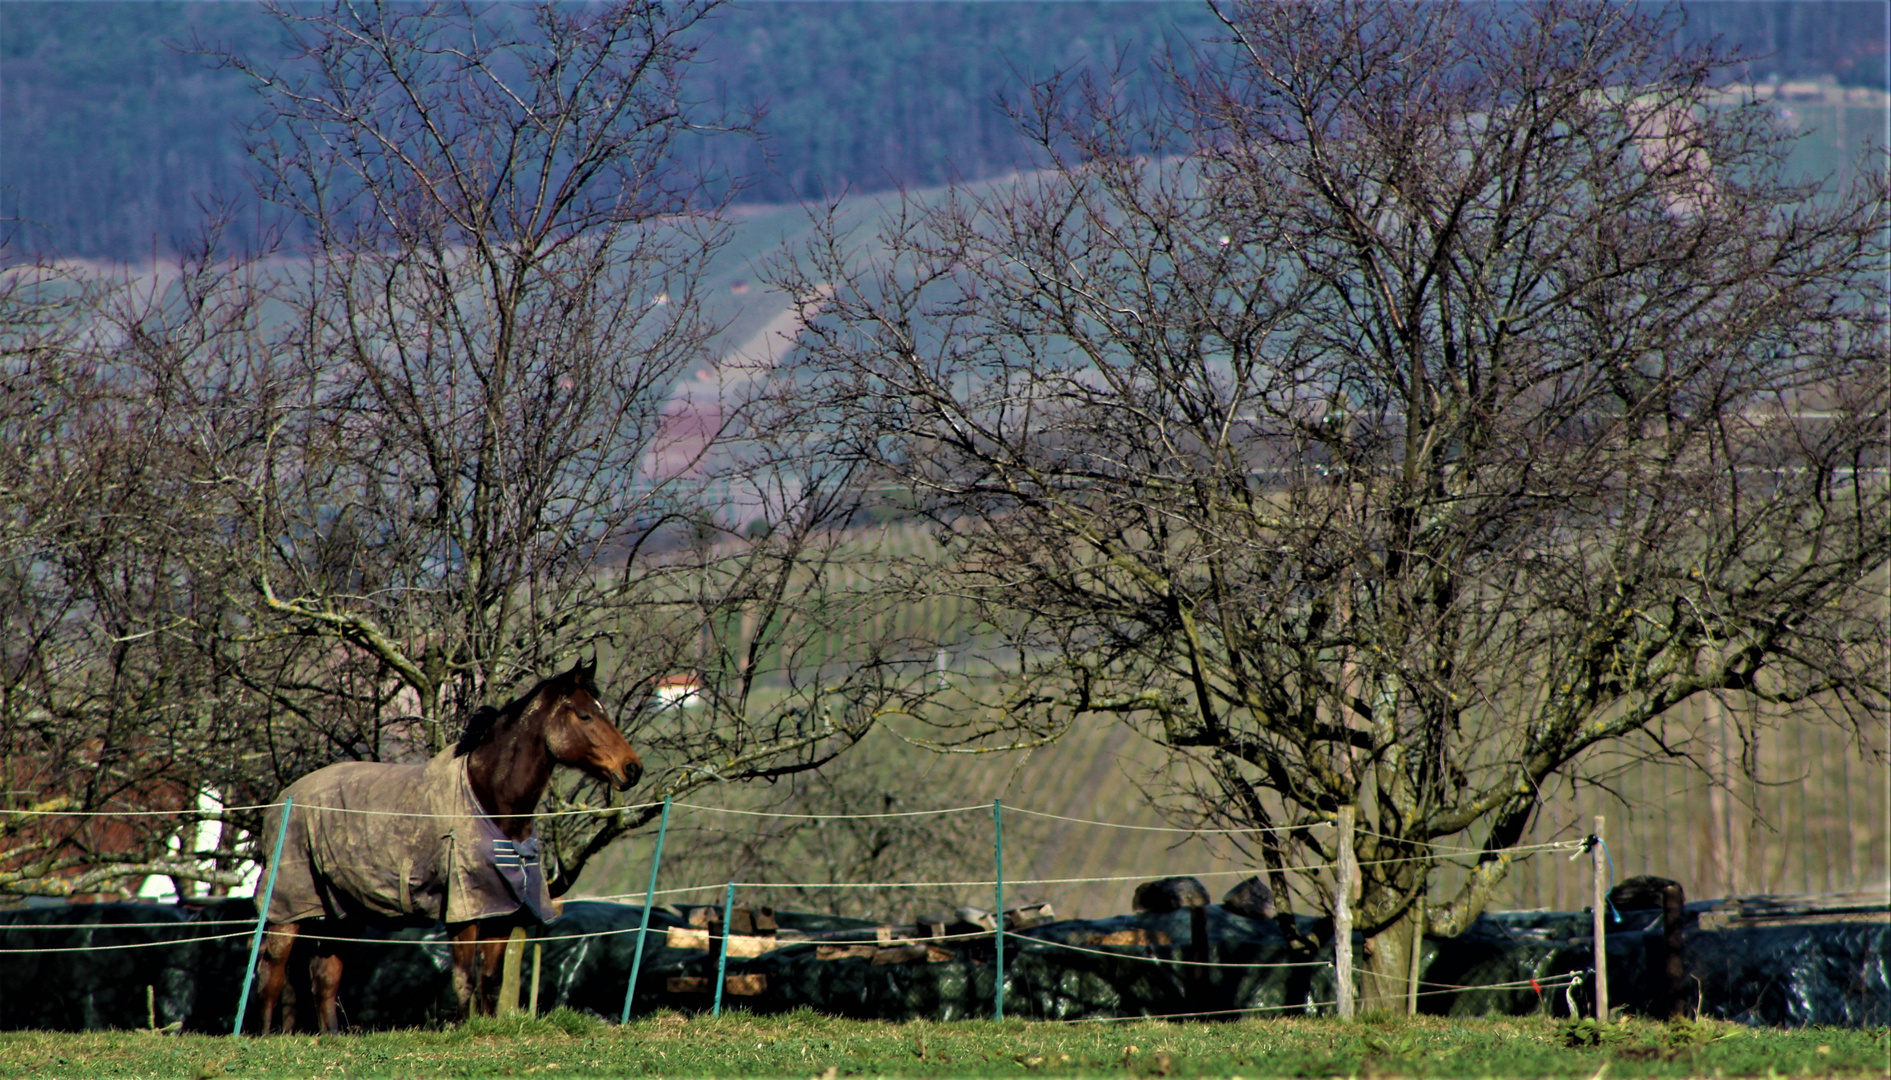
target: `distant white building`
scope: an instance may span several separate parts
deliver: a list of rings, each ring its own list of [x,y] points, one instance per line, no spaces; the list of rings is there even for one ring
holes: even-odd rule
[[[655,683],[655,696],[658,707],[672,707],[686,708],[698,704],[700,700],[701,682],[695,674],[677,674],[658,678]]]

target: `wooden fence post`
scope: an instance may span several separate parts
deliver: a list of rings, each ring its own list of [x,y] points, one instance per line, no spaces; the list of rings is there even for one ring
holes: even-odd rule
[[[1336,974],[1337,1015],[1342,1018],[1352,1018],[1354,1013],[1351,894],[1357,869],[1353,850],[1355,807],[1342,805],[1337,812],[1337,844],[1338,854],[1335,876],[1334,921],[1334,959]]]
[[[1591,848],[1593,877],[1592,932],[1593,944],[1595,988],[1595,1017],[1598,1024],[1609,1023],[1606,944],[1607,870],[1607,852],[1602,838],[1605,819],[1603,815],[1595,815]]]
[[[1004,907],[1002,809],[1001,800],[994,799],[992,806],[994,825],[994,851],[995,873],[994,898],[996,909],[994,913],[995,923],[994,941],[995,945],[994,1019],[1002,1021],[1004,1016],[1004,990],[1005,964],[1004,940],[1006,931]]]
[[[1418,1015],[1418,999],[1427,915],[1423,893],[1414,904],[1415,912],[1412,917],[1411,951],[1407,992],[1407,1015]]]
[[[1663,1004],[1657,1013],[1660,1019],[1670,1019],[1676,1016],[1692,1016],[1694,1011],[1687,1006],[1684,946],[1685,894],[1683,887],[1677,883],[1663,889],[1663,983],[1660,997]]]
[[[1182,969],[1190,1007],[1206,1011],[1212,1008],[1209,1003],[1212,992],[1209,967],[1204,966],[1211,962],[1211,951],[1206,907],[1195,906],[1188,908],[1190,920],[1190,943],[1186,951],[1186,959],[1193,962]]]
[[[542,952],[542,942],[534,941],[532,947],[532,971],[529,995],[529,1015],[535,1019],[539,1014],[540,987]]]
[[[515,927],[510,931],[503,953],[500,989],[496,1012],[499,1017],[507,1017],[520,1011],[522,962],[527,938],[525,927]]]

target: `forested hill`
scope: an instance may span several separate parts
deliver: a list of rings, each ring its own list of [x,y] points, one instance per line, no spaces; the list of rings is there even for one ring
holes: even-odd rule
[[[767,107],[763,142],[711,144],[719,165],[751,179],[745,199],[776,202],[996,175],[1020,164],[1025,156],[996,98],[1055,71],[1110,65],[1145,79],[1151,51],[1211,35],[1216,27],[1205,6],[1190,2],[882,2],[864,3],[752,2],[725,9],[704,39],[698,96],[725,105],[759,103]],[[144,260],[191,235],[206,202],[227,197],[238,210],[234,241],[242,243],[256,216],[245,175],[240,128],[257,103],[238,77],[179,47],[198,37],[222,47],[267,54],[279,38],[268,14],[250,3],[42,2],[0,1],[0,215],[9,219],[8,256],[44,249],[71,257]],[[1885,85],[1883,0],[1732,0],[1692,7],[1690,33],[1722,36],[1766,57],[1746,77],[1831,78],[1850,85]]]

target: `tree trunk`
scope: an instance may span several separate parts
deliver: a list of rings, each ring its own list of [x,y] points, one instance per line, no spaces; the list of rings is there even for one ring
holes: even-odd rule
[[[1400,918],[1366,939],[1363,958],[1359,966],[1359,1011],[1361,1015],[1369,1013],[1402,1014],[1407,1011],[1407,998],[1414,933],[1420,908],[1415,904]]]

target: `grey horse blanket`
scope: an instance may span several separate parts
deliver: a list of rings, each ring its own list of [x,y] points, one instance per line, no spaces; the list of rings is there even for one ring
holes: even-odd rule
[[[554,914],[535,835],[515,844],[479,806],[467,775],[467,759],[448,750],[421,765],[345,762],[322,768],[292,783],[283,794],[294,799],[268,910],[268,921],[278,923],[315,919],[440,919],[452,923],[506,916],[523,911],[543,922]],[[271,810],[264,842],[272,852],[282,820],[280,810]],[[270,878],[266,872],[257,886],[259,900]]]

